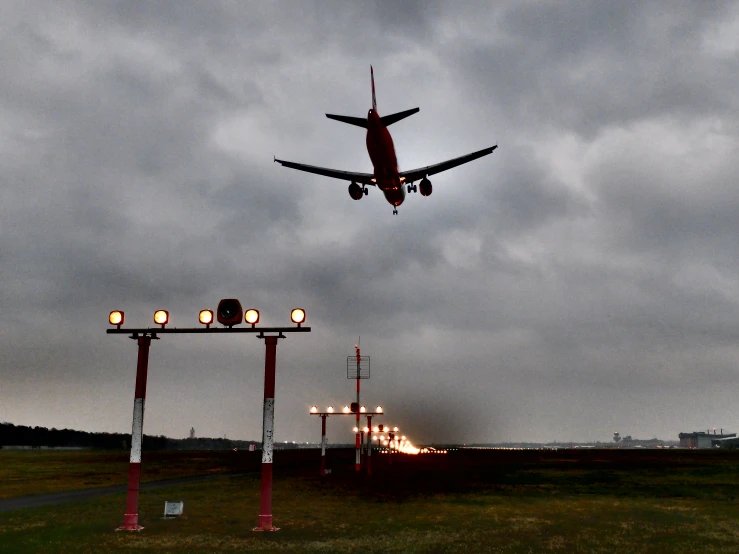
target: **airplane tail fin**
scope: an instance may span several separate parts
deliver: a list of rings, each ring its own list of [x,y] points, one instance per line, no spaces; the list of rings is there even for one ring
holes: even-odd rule
[[[375,90],[374,75],[372,65],[371,67],[371,76],[372,98],[372,108],[375,112],[377,111],[376,96]]]
[[[368,128],[368,123],[366,118],[347,116],[332,114],[326,114],[327,118],[364,128]],[[407,110],[393,114],[388,115],[380,118],[382,123],[386,127],[409,116],[419,112],[419,108],[412,108],[414,109]],[[376,102],[376,98],[373,69],[371,65],[372,106],[373,110],[376,112],[377,107]]]

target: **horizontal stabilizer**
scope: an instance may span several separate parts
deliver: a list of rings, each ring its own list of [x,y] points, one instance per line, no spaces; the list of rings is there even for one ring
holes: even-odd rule
[[[419,112],[419,108],[418,107],[382,117],[380,118],[382,122],[386,127],[405,118],[418,112]]]
[[[342,122],[364,128],[367,128],[367,119],[365,118],[346,116],[330,114],[326,114],[326,117]]]

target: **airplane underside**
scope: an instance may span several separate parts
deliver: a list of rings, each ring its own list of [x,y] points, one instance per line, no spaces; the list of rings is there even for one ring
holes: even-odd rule
[[[401,205],[404,201],[405,197],[405,189],[401,187],[400,189],[384,190],[382,192],[386,199],[394,208],[394,214],[397,214],[397,207]]]
[[[490,154],[496,149],[497,145],[431,165],[409,170],[399,171],[394,145],[387,127],[419,111],[419,107],[381,117],[377,113],[373,71],[371,67],[372,107],[365,118],[329,114],[325,114],[328,118],[362,128],[367,129],[366,140],[367,150],[374,169],[373,173],[366,173],[338,170],[282,160],[275,157],[274,161],[286,167],[306,172],[349,181],[348,194],[354,200],[359,200],[368,195],[369,187],[376,186],[381,190],[387,202],[393,206],[393,213],[397,214],[397,207],[404,203],[406,192],[419,192],[423,198],[432,195],[432,186],[429,177]]]

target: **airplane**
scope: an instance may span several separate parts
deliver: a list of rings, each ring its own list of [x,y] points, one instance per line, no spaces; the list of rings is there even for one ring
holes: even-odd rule
[[[386,127],[420,111],[418,107],[382,117],[377,112],[377,107],[373,69],[371,65],[372,106],[366,118],[327,114],[327,118],[367,129],[366,142],[368,153],[374,169],[374,173],[360,173],[313,166],[274,158],[274,162],[279,163],[285,167],[338,179],[349,180],[350,184],[348,189],[350,197],[355,200],[359,200],[369,192],[368,186],[377,186],[382,192],[387,200],[393,207],[393,214],[398,215],[397,207],[403,203],[406,193],[418,192],[419,187],[422,197],[430,196],[432,192],[432,185],[428,177],[490,154],[496,149],[497,145],[433,165],[407,171],[399,171],[393,140]],[[418,185],[413,184],[420,179]]]

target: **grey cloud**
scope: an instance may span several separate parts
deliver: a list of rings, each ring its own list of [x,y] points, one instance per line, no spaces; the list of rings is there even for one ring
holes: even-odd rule
[[[730,405],[738,295],[735,235],[736,53],[713,51],[709,40],[734,13],[722,5],[683,3],[667,11],[647,2],[626,7],[609,3],[552,5],[407,3],[389,4],[217,3],[53,2],[9,9],[0,45],[5,80],[0,87],[0,130],[3,194],[0,242],[3,314],[0,330],[4,387],[0,418],[19,423],[121,431],[129,427],[135,345],[128,339],[103,335],[108,309],[124,308],[130,324],[147,325],[155,308],[170,308],[174,325],[190,325],[199,310],[232,295],[261,310],[265,325],[285,321],[290,306],[305,307],[314,332],[280,343],[277,411],[278,440],[316,439],[304,406],[323,399],[339,403],[352,394],[342,367],[358,334],[378,365],[366,389],[367,400],[379,399],[413,441],[609,438],[617,420],[634,436],[675,437],[677,421],[700,427],[731,417],[728,409],[683,406],[705,393],[719,406]],[[192,424],[202,433],[259,438],[263,352],[258,341],[179,340],[169,337],[153,346],[147,431],[183,436]],[[431,163],[499,142],[495,154],[435,177],[433,197],[410,195],[395,218],[377,190],[359,203],[348,198],[345,183],[290,171],[273,163],[271,155],[342,169],[370,170],[362,132],[324,119],[324,111],[361,115],[369,105],[368,64],[375,64],[380,104],[389,111],[421,105],[421,114],[392,128],[402,166]],[[347,428],[335,426],[331,440],[349,439]]]

